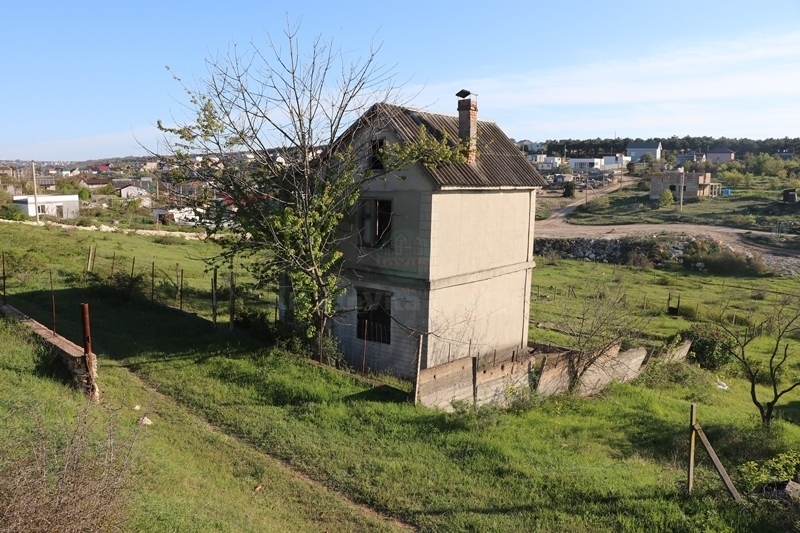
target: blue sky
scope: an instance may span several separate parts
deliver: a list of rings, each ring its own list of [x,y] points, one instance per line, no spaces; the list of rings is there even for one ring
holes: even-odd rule
[[[395,67],[397,80],[405,83],[405,93],[415,95],[411,105],[454,114],[455,92],[464,87],[478,94],[479,116],[496,121],[509,136],[521,139],[706,135],[755,138],[800,136],[800,1],[604,1],[424,1],[386,2],[276,1],[47,2],[7,2],[0,12],[2,31],[0,35],[0,159],[75,160],[144,154],[140,146],[157,147],[156,121],[181,114],[182,91],[165,66],[187,81],[204,76],[204,60],[234,43],[264,43],[266,33],[281,34],[287,17],[301,20],[303,34],[333,37],[348,51],[367,50],[372,41],[383,43],[379,60]]]

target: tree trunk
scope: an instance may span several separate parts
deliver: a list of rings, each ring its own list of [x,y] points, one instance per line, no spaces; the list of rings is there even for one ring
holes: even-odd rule
[[[767,403],[765,409],[761,410],[762,425],[766,427],[770,427],[773,416],[773,412],[774,404],[772,403]]]
[[[323,349],[326,319],[325,314],[323,310],[317,310],[315,314],[314,325],[315,328],[316,354],[318,362],[328,364],[328,362],[323,360]]]

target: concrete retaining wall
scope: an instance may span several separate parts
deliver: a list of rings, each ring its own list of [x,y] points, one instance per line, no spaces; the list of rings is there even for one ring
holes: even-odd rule
[[[84,354],[84,350],[67,339],[54,333],[47,327],[25,315],[15,308],[9,305],[0,303],[0,312],[15,319],[28,327],[39,337],[51,346],[65,363],[76,387],[84,392],[95,402],[99,401],[99,389],[96,382],[97,374],[96,356],[90,352],[88,357]]]

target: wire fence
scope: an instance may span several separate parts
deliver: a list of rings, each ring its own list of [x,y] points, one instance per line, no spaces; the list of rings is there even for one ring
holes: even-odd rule
[[[3,303],[7,303],[8,296],[39,291],[55,291],[69,288],[92,287],[109,291],[124,299],[146,300],[159,305],[198,315],[211,321],[215,327],[220,322],[231,328],[234,322],[258,315],[262,321],[277,322],[279,306],[276,288],[256,283],[245,269],[213,267],[194,259],[185,264],[143,259],[117,251],[98,251],[97,246],[90,246],[84,253],[82,266],[55,264],[43,264],[22,253],[8,253],[1,250]]]

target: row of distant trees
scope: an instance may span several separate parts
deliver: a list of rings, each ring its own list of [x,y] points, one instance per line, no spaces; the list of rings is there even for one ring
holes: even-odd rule
[[[698,137],[688,136],[683,137],[674,136],[667,138],[655,138],[643,139],[639,138],[573,139],[547,140],[547,155],[558,156],[563,156],[566,148],[566,157],[591,157],[611,153],[624,153],[628,144],[633,141],[660,141],[664,150],[672,153],[693,152],[704,153],[716,147],[724,147],[736,152],[738,157],[748,153],[753,154],[767,153],[772,154],[780,152],[794,152],[800,154],[800,138],[770,138],[762,140],[755,140],[744,138],[735,138],[702,136]]]

